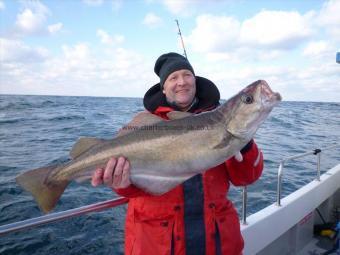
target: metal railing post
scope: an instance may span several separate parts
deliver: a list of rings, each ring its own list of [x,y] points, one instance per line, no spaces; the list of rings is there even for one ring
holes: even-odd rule
[[[242,191],[242,224],[245,225],[247,224],[246,218],[247,218],[247,190],[247,186],[243,186]]]
[[[277,206],[281,206],[281,200],[282,180],[283,168],[284,162],[282,162],[284,161],[280,162],[278,173],[277,184]]]
[[[317,153],[317,176],[316,180],[319,181],[320,181],[320,177],[321,161],[321,149],[320,152]]]
[[[277,206],[281,206],[281,201],[282,183],[283,167],[285,162],[298,159],[309,155],[316,155],[317,157],[317,175],[316,179],[317,181],[321,181],[320,177],[321,173],[321,152],[327,150],[329,150],[335,148],[339,146],[339,144],[333,144],[332,146],[326,147],[322,149],[315,149],[315,150],[299,154],[289,157],[286,158],[281,161],[279,166],[277,180]]]

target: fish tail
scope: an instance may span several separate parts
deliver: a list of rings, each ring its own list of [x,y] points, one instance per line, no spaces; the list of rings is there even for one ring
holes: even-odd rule
[[[48,176],[52,170],[53,170],[58,166],[48,166],[28,171],[16,177],[16,181],[22,188],[31,193],[37,202],[41,210],[45,213],[50,212],[56,205],[61,196],[68,185],[71,182],[67,180],[59,181],[46,181]]]

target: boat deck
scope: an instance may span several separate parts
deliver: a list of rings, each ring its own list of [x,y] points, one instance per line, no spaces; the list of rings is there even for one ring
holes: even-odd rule
[[[315,238],[315,237],[296,255],[319,255],[323,254],[327,251],[333,248],[333,242],[330,238],[326,237],[321,237]]]

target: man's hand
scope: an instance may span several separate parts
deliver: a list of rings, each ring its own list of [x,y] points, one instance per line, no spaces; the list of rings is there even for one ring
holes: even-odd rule
[[[123,157],[119,157],[118,160],[116,158],[112,157],[108,162],[105,168],[106,169],[100,168],[96,169],[93,175],[92,176],[92,185],[95,187],[101,184],[104,184],[111,188],[115,189],[119,189],[126,188],[131,184],[130,179],[130,165],[128,160]]]

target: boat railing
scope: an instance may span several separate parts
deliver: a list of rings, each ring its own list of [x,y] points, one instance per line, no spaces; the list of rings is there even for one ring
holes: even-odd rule
[[[96,212],[100,211],[121,205],[126,204],[129,199],[122,197],[117,198],[113,199],[68,210],[49,214],[34,218],[29,219],[0,226],[0,236],[10,233],[38,226],[45,224],[54,222],[77,216],[83,215],[92,212]],[[281,161],[279,165],[277,181],[277,206],[281,206],[281,195],[282,183],[283,167],[286,162],[310,155],[317,155],[317,167],[316,180],[320,180],[320,170],[321,152],[332,149],[340,145],[336,144],[331,146],[320,149],[315,149],[311,151],[286,158]],[[246,218],[247,216],[247,186],[244,185],[242,193],[242,224],[247,224]]]
[[[325,151],[333,149],[340,146],[339,144],[333,144],[333,145],[320,149],[314,149],[314,150],[299,154],[289,157],[285,158],[279,162],[278,172],[277,177],[277,195],[276,204],[277,206],[281,206],[282,189],[282,181],[284,165],[289,161],[291,161],[304,157],[312,155],[316,155],[317,156],[316,161],[316,180],[320,182],[321,160],[321,153]],[[247,188],[248,187],[244,186],[242,192],[242,214],[241,219],[243,225],[247,224],[247,192]]]
[[[100,211],[121,205],[127,203],[129,199],[122,197],[117,198],[84,206],[64,211],[47,214],[42,216],[21,221],[12,223],[6,225],[0,226],[0,236],[13,232],[30,228],[38,226],[45,224],[54,222],[81,215],[86,214],[91,212]]]

